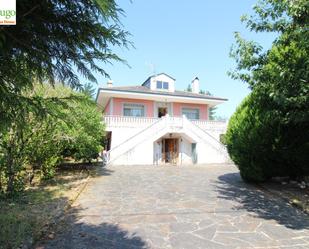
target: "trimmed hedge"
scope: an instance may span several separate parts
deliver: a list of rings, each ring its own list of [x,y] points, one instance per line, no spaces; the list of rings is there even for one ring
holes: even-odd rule
[[[279,112],[275,109],[271,109],[272,104],[269,100],[267,107],[261,111],[258,107],[257,102],[261,101],[262,97],[253,91],[242,103],[237,109],[229,121],[228,128],[225,138],[226,145],[231,158],[239,168],[242,178],[247,181],[254,182],[261,182],[275,176],[285,176],[296,177],[309,175],[309,157],[308,128],[308,123],[304,122],[296,123],[288,122],[284,122]]]

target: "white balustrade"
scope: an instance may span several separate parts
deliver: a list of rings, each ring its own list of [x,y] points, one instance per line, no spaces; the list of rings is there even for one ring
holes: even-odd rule
[[[140,117],[118,116],[105,116],[104,115],[103,120],[107,127],[116,127],[137,128],[141,128],[146,127],[150,125],[159,120],[159,118],[147,117]],[[223,121],[218,121],[198,120],[192,120],[190,121],[197,125],[201,128],[207,130],[214,130],[223,131],[225,132],[227,126],[227,122]],[[166,119],[170,126],[177,127],[182,127],[183,125],[183,117],[175,116],[167,116],[167,119]]]
[[[225,121],[217,121],[199,120],[192,120],[191,122],[195,124],[201,128],[202,129],[207,130],[220,131],[221,133],[225,133],[227,126],[227,122]]]
[[[152,124],[158,120],[158,118],[140,117],[119,116],[118,116],[104,116],[103,119],[104,122],[107,127],[122,127],[135,128],[139,128],[146,127]]]
[[[130,127],[135,128],[142,128],[141,130],[121,143],[117,145],[108,152],[106,156],[106,163],[116,159],[120,156],[126,153],[131,150],[136,146],[146,140],[154,134],[159,134],[162,130],[166,129],[167,132],[180,132],[188,128],[197,135],[201,139],[206,141],[210,139],[214,144],[219,143],[219,135],[214,137],[212,134],[222,134],[226,129],[226,122],[211,121],[195,120],[189,120],[184,116],[178,116],[178,117],[166,115],[165,117],[159,118],[137,117],[115,116],[104,116],[103,120],[107,128],[115,128],[113,127],[122,128],[120,127],[126,128]],[[214,145],[221,150],[225,150],[224,146]],[[215,133],[212,131],[216,131]]]
[[[146,140],[152,135],[157,133],[161,130],[165,128],[165,126],[164,119],[153,119],[154,121],[149,125],[145,128],[143,129],[139,132],[130,137],[107,152],[107,162],[109,163],[113,160],[117,159],[120,156],[133,150],[135,146]],[[143,120],[139,120],[139,122],[145,121]]]

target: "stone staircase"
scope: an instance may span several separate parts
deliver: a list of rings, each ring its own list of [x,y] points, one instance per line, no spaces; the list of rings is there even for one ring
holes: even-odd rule
[[[168,115],[156,120],[152,123],[127,139],[107,152],[105,157],[105,161],[107,165],[111,165],[115,163],[120,157],[127,157],[129,161],[130,153],[134,151],[137,146],[141,146],[143,143],[151,141],[153,142],[166,134],[171,133],[183,133],[193,138],[200,143],[206,143],[221,154],[226,162],[230,161],[227,151],[224,145],[216,138],[204,129],[203,129],[197,124],[189,120],[185,116],[179,117],[170,117]]]

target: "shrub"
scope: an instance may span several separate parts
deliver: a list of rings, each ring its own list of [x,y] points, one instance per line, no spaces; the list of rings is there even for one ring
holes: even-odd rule
[[[227,137],[227,144],[231,157],[239,167],[242,177],[247,180],[261,181],[273,176],[288,176],[295,177],[309,175],[309,83],[309,33],[307,28],[309,24],[308,13],[308,0],[286,1],[260,0],[257,4],[252,15],[246,15],[241,18],[252,32],[270,32],[277,35],[269,49],[265,49],[255,41],[249,41],[242,38],[239,32],[235,32],[236,44],[232,47],[230,55],[236,60],[236,69],[229,73],[231,77],[246,82],[252,91],[250,95],[237,110],[230,122]]]
[[[63,130],[66,130],[67,140],[63,140],[62,147],[62,152],[61,152],[63,156],[69,156],[78,161],[91,162],[92,159],[96,159],[98,155],[102,148],[101,144],[104,133],[104,126],[101,121],[101,114],[97,110],[95,102],[91,99],[87,97],[82,97],[84,98],[79,101],[71,104],[74,108],[69,117],[70,123],[63,123]]]
[[[231,158],[240,169],[240,173],[243,179],[249,181],[262,181],[266,179],[265,173],[262,169],[262,165],[256,162],[256,158],[260,155],[257,155],[261,152],[259,148],[262,142],[258,138],[258,121],[254,115],[255,112],[253,108],[250,108],[250,97],[249,95],[237,109],[231,118],[229,122],[227,132],[225,136],[225,141],[229,153]]]
[[[252,181],[256,182],[263,181],[275,176],[290,176],[295,177],[309,174],[308,163],[308,143],[302,129],[293,123],[286,123],[282,121],[282,117],[276,109],[271,109],[273,103],[268,98],[268,105],[264,105],[264,109],[260,110],[258,103],[264,99],[261,93],[257,94],[254,90],[241,104],[231,118],[228,125],[228,129],[225,138],[228,151],[232,159],[239,168],[242,178],[247,181]],[[303,136],[302,140],[299,136]]]
[[[90,161],[98,156],[101,147],[100,143],[104,134],[104,127],[101,121],[101,115],[94,102],[88,96],[75,92],[70,88],[59,85],[51,86],[44,84],[36,84],[33,91],[23,93],[25,97],[35,99],[40,107],[40,112],[35,111],[30,106],[22,108],[16,108],[16,113],[14,121],[5,128],[1,130],[0,137],[0,193],[5,192],[11,195],[23,189],[26,180],[25,173],[26,168],[39,171],[43,179],[48,179],[54,176],[56,166],[59,164],[65,155],[72,157],[77,160]]]

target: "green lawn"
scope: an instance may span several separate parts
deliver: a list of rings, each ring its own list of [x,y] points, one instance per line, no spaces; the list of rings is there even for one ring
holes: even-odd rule
[[[38,183],[33,187],[29,187],[23,192],[11,199],[0,199],[0,248],[5,249],[18,248],[22,245],[27,245],[28,249],[39,239],[52,233],[53,225],[55,223],[63,216],[63,213],[70,205],[78,195],[85,185],[89,176],[91,171],[83,169],[75,170],[58,171],[54,179],[42,183]]]

